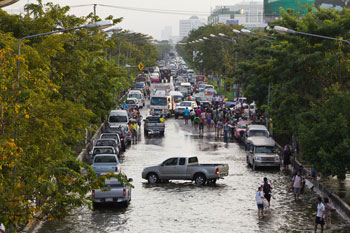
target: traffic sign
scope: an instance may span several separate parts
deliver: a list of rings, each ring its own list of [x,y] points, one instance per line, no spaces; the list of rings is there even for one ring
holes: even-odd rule
[[[144,67],[145,66],[141,63],[138,64],[138,68],[141,72],[142,71]]]

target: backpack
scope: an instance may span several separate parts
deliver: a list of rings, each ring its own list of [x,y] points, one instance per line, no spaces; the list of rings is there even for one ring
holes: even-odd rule
[[[266,194],[270,194],[271,190],[271,188],[269,184],[268,183],[264,183],[263,188],[263,192]]]

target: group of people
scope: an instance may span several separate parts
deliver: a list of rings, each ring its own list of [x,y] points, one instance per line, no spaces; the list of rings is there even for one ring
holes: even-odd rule
[[[242,113],[241,109],[236,109],[236,110],[224,107],[223,105],[218,105],[206,107],[200,106],[196,109],[190,110],[187,107],[184,111],[184,115],[185,123],[187,125],[190,120],[193,127],[199,129],[199,133],[203,133],[206,125],[208,132],[214,127],[216,137],[224,137],[224,140],[227,144],[229,137],[233,138],[233,133],[234,125],[243,120],[253,119],[260,120],[253,123],[259,123],[261,120],[261,116],[257,117],[258,114],[256,114],[249,116],[244,115],[244,110]]]

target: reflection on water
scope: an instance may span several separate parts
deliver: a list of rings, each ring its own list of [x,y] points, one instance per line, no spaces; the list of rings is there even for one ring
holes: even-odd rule
[[[214,134],[201,136],[190,128],[192,126],[185,126],[182,120],[167,119],[166,124],[166,134],[164,138],[158,137],[145,138],[142,134],[141,140],[126,151],[123,156],[122,169],[130,178],[134,178],[131,204],[126,208],[104,208],[93,211],[85,208],[76,211],[69,217],[62,221],[46,222],[38,232],[42,233],[51,233],[56,232],[63,233],[70,232],[74,233],[81,232],[87,233],[102,232],[206,232],[312,232],[314,219],[316,211],[316,195],[312,192],[306,189],[301,201],[295,202],[291,192],[289,192],[290,174],[278,170],[264,169],[254,171],[246,165],[245,149],[237,143],[226,144],[215,138]],[[194,156],[198,156],[200,163],[228,163],[230,167],[230,175],[219,181],[214,185],[200,187],[189,181],[175,181],[154,185],[150,185],[141,178],[142,169],[147,166],[158,164],[167,158],[173,156]],[[271,206],[262,220],[257,217],[257,209],[255,201],[255,192],[265,176],[269,178],[273,186]],[[334,232],[350,232],[350,226],[334,213],[332,219]]]

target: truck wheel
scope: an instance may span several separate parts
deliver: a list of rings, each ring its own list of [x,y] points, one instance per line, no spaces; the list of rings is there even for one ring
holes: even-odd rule
[[[152,173],[150,173],[147,178],[148,179],[148,183],[152,184],[156,184],[157,183],[159,179],[157,175],[158,174]]]
[[[205,175],[200,173],[200,174],[195,175],[195,178],[194,179],[196,184],[199,185],[204,185],[206,181],[206,179]]]

